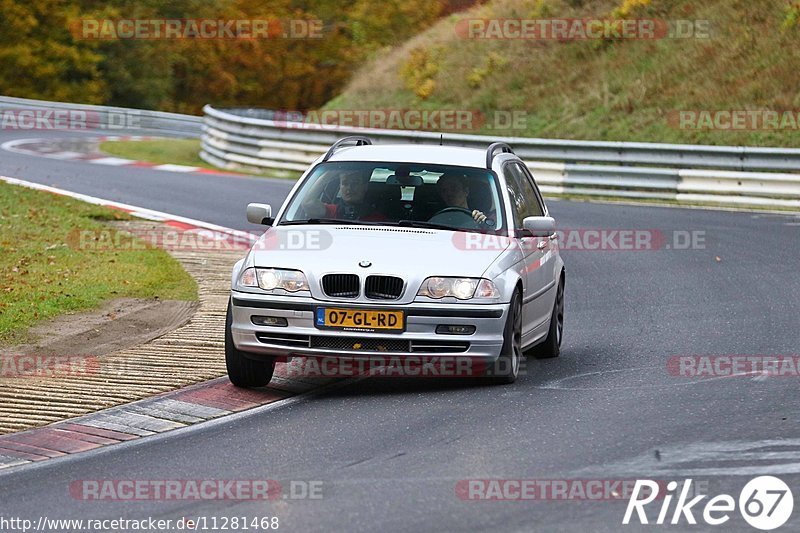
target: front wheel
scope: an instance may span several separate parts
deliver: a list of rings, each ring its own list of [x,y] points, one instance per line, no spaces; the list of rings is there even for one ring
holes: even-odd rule
[[[563,336],[564,314],[564,281],[562,276],[559,282],[550,322],[547,339],[544,342],[533,348],[532,353],[536,358],[554,358],[560,356],[560,348]]]
[[[492,383],[499,384],[509,384],[515,382],[519,374],[520,364],[522,357],[521,331],[522,319],[521,296],[519,292],[515,291],[509,307],[509,312],[503,335],[504,341],[500,356],[491,368],[488,376]]]
[[[267,385],[270,381],[274,371],[275,359],[271,358],[263,361],[254,360],[247,358],[245,353],[237,349],[233,342],[231,330],[232,320],[232,308],[229,300],[226,317],[225,332],[225,353],[226,365],[229,379],[234,386],[242,388],[258,387]]]

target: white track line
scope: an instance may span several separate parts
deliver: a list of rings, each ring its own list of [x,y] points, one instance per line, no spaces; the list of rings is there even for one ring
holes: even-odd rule
[[[157,170],[176,172],[194,172],[200,169],[200,167],[174,164],[162,164],[151,167],[152,169]]]
[[[34,142],[40,139],[14,139],[16,140],[7,141],[4,143],[0,144],[0,148],[7,151],[29,155],[33,153],[32,151],[23,149],[17,148],[18,145],[23,144]]]
[[[138,161],[128,159],[112,157],[105,157],[96,159],[88,160],[89,163],[106,165],[115,166],[123,166],[135,163]]]
[[[71,151],[64,151],[62,152],[55,152],[47,154],[47,157],[64,160],[71,159],[76,159],[82,157],[83,155],[82,153]]]

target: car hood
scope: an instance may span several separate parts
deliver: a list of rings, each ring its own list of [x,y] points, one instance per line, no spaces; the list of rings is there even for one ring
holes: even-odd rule
[[[510,245],[510,238],[473,233],[411,228],[397,228],[386,226],[355,226],[311,225],[305,226],[279,226],[270,228],[256,243],[252,249],[250,265],[265,267],[300,269],[308,276],[316,278],[328,272],[349,272],[359,274],[387,274],[400,276],[410,281],[416,277],[443,276],[480,277],[492,263]]]

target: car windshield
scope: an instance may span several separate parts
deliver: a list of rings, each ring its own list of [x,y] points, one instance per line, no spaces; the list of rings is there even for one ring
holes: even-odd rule
[[[504,229],[503,205],[495,175],[489,170],[443,165],[367,162],[330,162],[317,165],[294,195],[280,220],[279,225],[322,223],[374,224],[419,227],[465,231],[499,231]]]

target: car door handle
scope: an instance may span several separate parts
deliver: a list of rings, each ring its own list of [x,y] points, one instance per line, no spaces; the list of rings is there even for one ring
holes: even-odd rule
[[[546,240],[542,240],[537,243],[537,249],[540,250],[541,250],[548,246],[548,242]]]

